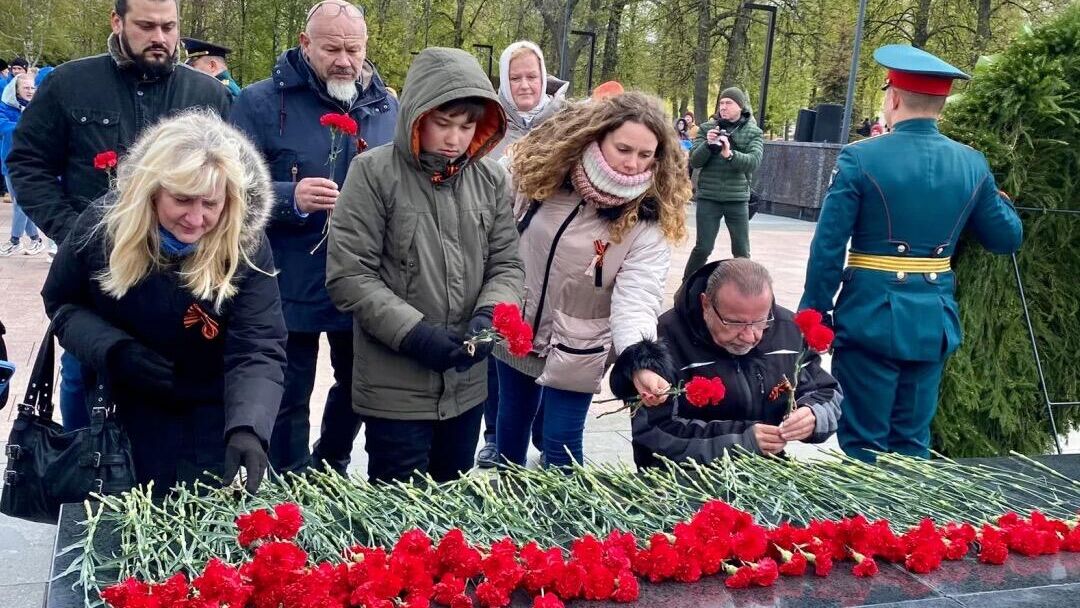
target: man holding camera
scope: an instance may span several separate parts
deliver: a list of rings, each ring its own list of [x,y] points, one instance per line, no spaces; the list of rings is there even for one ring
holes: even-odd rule
[[[763,137],[761,129],[756,125],[746,94],[738,88],[730,87],[722,91],[715,117],[701,125],[690,152],[690,164],[693,169],[699,169],[696,197],[696,243],[689,257],[683,276],[684,280],[705,264],[712,252],[721,219],[725,220],[731,240],[732,257],[750,257],[749,238],[749,200],[752,175],[762,161]]]

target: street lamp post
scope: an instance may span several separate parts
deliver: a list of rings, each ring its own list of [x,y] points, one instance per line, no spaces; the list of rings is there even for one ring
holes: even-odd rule
[[[487,51],[487,73],[489,80],[492,78],[493,60],[493,46],[486,44],[474,44],[473,47],[475,49],[482,49]]]
[[[849,72],[845,104],[839,143],[845,144],[849,141],[857,74],[860,57],[867,0],[860,0],[856,26],[854,47]]]
[[[589,54],[589,60],[587,70],[587,90],[590,94],[592,90],[594,64],[596,48],[596,33],[591,31],[579,30],[572,30],[570,34],[590,37],[589,38],[590,49]]]
[[[743,6],[749,10],[760,10],[768,12],[768,31],[767,35],[762,80],[761,79],[759,98],[758,126],[764,131],[766,117],[768,88],[771,70],[771,57],[775,35],[777,7],[773,5],[768,5],[749,3]]]

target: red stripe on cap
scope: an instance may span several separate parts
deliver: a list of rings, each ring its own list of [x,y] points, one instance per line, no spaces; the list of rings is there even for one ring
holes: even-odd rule
[[[953,79],[944,77],[893,70],[888,70],[889,84],[898,88],[916,93],[940,96],[945,96],[950,93]]]

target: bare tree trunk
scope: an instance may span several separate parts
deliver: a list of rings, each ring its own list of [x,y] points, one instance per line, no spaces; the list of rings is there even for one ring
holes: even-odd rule
[[[749,11],[740,3],[733,28],[728,40],[728,45],[724,67],[720,82],[720,93],[727,87],[736,86],[738,82],[739,67],[743,61],[743,56],[745,52],[750,21]],[[719,103],[719,96],[716,101],[715,108]]]
[[[694,91],[693,95],[695,118],[702,123],[708,117],[710,64],[712,21],[710,11],[710,0],[697,0],[698,12],[698,20],[697,43],[692,57],[695,65]]]
[[[466,0],[456,0],[456,9],[454,21],[453,44],[454,48],[462,48],[464,41],[464,16],[466,4]]]
[[[618,41],[623,13],[628,0],[614,0],[610,8],[605,35],[601,74],[600,81],[610,81],[614,76],[618,58]]]
[[[930,36],[929,21],[931,0],[918,0],[914,17],[912,45],[917,48],[924,48]]]
[[[991,37],[990,18],[991,20],[991,0],[976,0],[977,23],[975,36],[974,55],[972,62],[973,65],[988,47]]]

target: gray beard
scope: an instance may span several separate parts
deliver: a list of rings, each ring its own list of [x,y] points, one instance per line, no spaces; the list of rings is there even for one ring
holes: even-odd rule
[[[358,95],[356,81],[345,81],[338,79],[329,79],[326,83],[327,92],[330,97],[349,106],[354,102]]]

